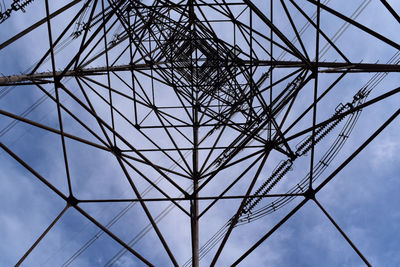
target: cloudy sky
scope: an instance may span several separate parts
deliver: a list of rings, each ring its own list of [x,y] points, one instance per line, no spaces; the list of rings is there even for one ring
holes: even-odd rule
[[[396,119],[316,195],[318,200],[373,266],[396,266],[400,264],[400,243],[399,178],[400,120]],[[115,128],[120,135],[116,140],[131,166],[125,165],[139,192],[148,192],[147,197],[163,197],[156,189],[148,190],[149,182],[142,177],[147,176],[172,197],[181,197],[179,192],[154,169],[133,158],[141,157],[128,146],[138,149],[169,148],[173,147],[186,148],[190,145],[191,129],[182,128],[182,132],[151,129],[151,125],[160,125],[158,114],[144,104],[147,100],[158,107],[177,106],[183,104],[170,87],[146,76],[152,71],[135,72],[138,103],[135,117],[131,90],[125,82],[131,83],[130,71],[110,75],[110,84],[121,94],[113,93],[114,117]],[[0,86],[0,142],[65,195],[69,193],[61,136],[22,122],[17,123],[3,112],[15,114],[55,129],[60,129],[56,104],[44,92],[54,95],[54,84],[43,84],[41,89],[35,85]],[[0,247],[0,266],[14,265],[65,207],[66,203],[3,149],[0,153]],[[242,262],[240,266],[364,266],[363,262],[315,203],[310,201]],[[23,266],[97,266],[112,263],[118,266],[141,266],[145,265],[74,208],[68,208],[55,225],[24,261]],[[137,198],[115,156],[108,151],[67,138],[65,143],[73,192],[78,199],[116,199]],[[78,206],[103,225],[107,225],[118,213],[126,213],[108,229],[126,243],[135,242],[133,248],[156,266],[170,266],[171,262],[140,205],[121,203],[82,203]],[[386,63],[394,56],[398,60],[397,49],[323,11],[321,11],[321,28],[353,63]],[[315,187],[328,176],[398,109],[400,98],[397,94],[363,109],[346,143],[316,182]],[[0,73],[5,76],[28,73],[49,48],[47,25],[44,24],[0,51]],[[164,201],[146,203],[180,266],[190,259],[190,218],[174,205]],[[63,83],[77,99],[60,90],[60,101],[90,129],[92,134],[67,112],[62,112],[64,131],[105,148],[106,134],[112,142],[113,136],[110,130],[103,130],[93,116],[81,107],[80,102],[89,105],[76,80],[64,78]],[[321,2],[398,44],[400,25],[378,0],[329,1]],[[283,208],[260,219],[235,228],[216,265],[229,266],[246,251],[304,198],[298,197]],[[374,77],[374,73],[347,74],[317,105],[317,123],[331,117],[339,103],[351,103],[355,94]],[[165,153],[144,151],[142,155],[161,167],[173,170],[167,175],[180,186],[190,191],[190,180],[184,177],[192,166],[190,152],[184,149],[181,155],[173,151]],[[36,0],[25,8],[26,12],[12,11],[10,18],[1,23],[0,44],[46,16],[45,1]],[[239,200],[218,201],[200,220],[200,246],[207,242],[233,215],[240,205]],[[271,29],[258,17],[239,4],[230,10],[239,22],[248,25],[252,15],[254,31],[254,53],[260,60],[269,60],[269,43],[262,35],[269,36]],[[96,113],[106,124],[113,124],[108,103],[109,95],[98,83],[108,84],[107,74],[80,80]],[[247,38],[250,33],[241,31],[230,22],[216,21],[211,24],[219,39],[232,46],[236,44],[242,51],[239,58],[249,60]],[[222,171],[202,192],[201,196],[217,195],[257,158],[258,155]],[[290,171],[271,193],[285,193],[307,175],[310,169],[310,153],[295,160]],[[56,70],[63,70],[78,51],[83,36],[74,39],[69,36],[80,26],[75,23],[61,40],[65,47],[55,54]],[[276,26],[298,50],[303,51],[281,4],[274,0],[274,21]],[[289,113],[284,129],[313,101],[314,79],[303,88]],[[371,91],[367,101],[399,87],[400,74],[388,73],[376,85],[368,84]],[[84,4],[83,0],[51,21],[54,41]],[[288,158],[275,150],[267,158],[253,192],[268,178],[278,164]],[[315,166],[323,156],[345,125],[346,119],[315,147]],[[129,50],[122,52],[129,42],[127,38],[108,53],[109,61],[115,60],[115,65],[129,64]],[[163,122],[180,124],[191,119],[182,108],[164,109]],[[245,194],[261,160],[261,156],[256,164],[227,195]],[[310,59],[315,58],[315,28],[307,27],[301,36]],[[326,41],[321,37],[320,48],[324,53],[320,61],[343,62],[343,58],[332,48],[325,47]],[[286,53],[279,46],[287,47],[275,34],[274,59],[297,61],[293,55]],[[107,43],[124,31],[114,15],[108,23]],[[340,76],[336,73],[319,74],[318,95]],[[104,41],[99,33],[81,57],[104,51]],[[208,136],[210,128],[205,126],[199,129],[200,138],[207,136],[202,144],[205,148],[215,142],[221,128]],[[312,111],[287,133],[288,137],[312,125]],[[285,2],[298,29],[308,23],[289,1]],[[204,15],[196,8],[196,16],[211,20],[228,19],[214,10],[203,7]],[[228,127],[217,145],[226,146],[239,134]],[[306,14],[312,17],[317,7],[304,0],[296,0]],[[265,16],[270,18],[270,1],[252,1]],[[295,69],[274,69],[272,81],[277,81]],[[107,58],[103,55],[84,66],[90,68],[103,67]],[[292,81],[292,77],[274,87],[274,98]],[[218,245],[202,259],[201,266],[209,266]],[[68,1],[50,2],[50,13],[66,5]],[[47,59],[36,72],[52,71],[51,60]],[[310,134],[305,134],[289,142],[293,149]],[[268,68],[264,66],[254,71],[254,80],[258,80]],[[238,159],[255,152],[257,148],[248,148],[237,154]],[[217,160],[220,151],[214,152],[205,166],[213,170],[212,160]],[[11,6],[11,1],[4,1],[0,9],[4,12]],[[233,82],[246,82],[244,75],[237,74]],[[399,14],[400,4],[396,1],[388,1]],[[243,114],[236,114],[232,121],[243,122]],[[189,212],[189,204],[182,200],[179,205]],[[259,208],[272,202],[269,198],[259,203]],[[172,12],[165,16],[173,21],[178,15]],[[199,205],[202,210],[211,202],[203,200]],[[165,29],[159,36],[171,34],[171,29]],[[90,49],[96,41],[100,43],[91,54]],[[94,13],[102,12],[100,0]],[[204,162],[207,154],[201,152],[200,163]],[[154,42],[143,42],[143,47],[149,48]],[[277,121],[281,122],[283,114],[277,114]],[[142,125],[140,131],[134,127],[135,123]],[[137,63],[145,63],[137,54]],[[98,26],[87,32],[92,35]],[[268,134],[264,132],[259,135],[264,139]],[[141,1],[147,6],[153,1]],[[268,89],[262,97],[269,97]],[[263,144],[256,140],[254,146]]]

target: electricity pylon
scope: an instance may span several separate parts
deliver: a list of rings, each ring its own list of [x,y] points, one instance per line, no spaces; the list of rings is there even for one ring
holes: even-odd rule
[[[381,81],[400,71],[400,43],[373,28],[356,20],[371,1],[361,1],[350,17],[345,7],[331,7],[328,1],[307,0],[303,1],[226,1],[212,0],[164,1],[75,0],[53,10],[48,0],[41,2],[46,17],[1,42],[0,49],[6,51],[21,41],[25,35],[37,34],[46,47],[38,61],[24,72],[0,77],[1,97],[22,97],[9,92],[20,89],[39,91],[40,98],[20,114],[8,104],[3,104],[0,115],[8,122],[1,132],[2,139],[11,133],[16,123],[33,126],[58,139],[50,145],[62,156],[57,161],[65,183],[61,185],[38,171],[32,161],[36,151],[17,153],[7,141],[1,142],[1,149],[65,202],[65,206],[52,222],[18,260],[20,265],[66,214],[72,208],[100,229],[99,233],[90,238],[75,252],[62,260],[65,266],[70,264],[92,245],[100,235],[106,234],[123,248],[107,264],[115,263],[127,251],[144,264],[199,266],[202,258],[212,254],[205,264],[216,265],[238,227],[283,211],[285,216],[265,229],[240,255],[231,255],[233,265],[239,264],[308,202],[314,202],[328,218],[365,263],[370,265],[367,259],[318,201],[316,195],[385,128],[399,115],[399,108],[381,125],[377,125],[367,139],[357,147],[333,168],[329,166],[350,137],[363,109],[371,109],[381,101],[398,96],[398,88],[369,97]],[[363,61],[357,57],[357,48],[347,48],[355,40],[345,35],[349,30],[356,38],[365,38],[366,46],[379,44],[387,50],[374,61]],[[181,238],[190,249],[190,254],[178,255],[177,246],[163,220],[172,210],[170,222],[181,221],[175,228],[189,233],[190,238]],[[14,1],[1,15],[2,24],[30,12],[31,1]],[[131,210],[135,210],[135,237],[131,239],[123,232],[111,227]],[[97,165],[116,174],[97,178],[105,183],[105,195],[97,194],[101,181],[86,186],[85,173],[94,171]],[[28,116],[45,101],[52,103],[52,124],[46,124],[35,116]],[[114,209],[107,217],[108,221],[97,219],[89,205],[100,208],[104,203],[128,205]],[[376,1],[398,27],[400,17],[388,2]],[[143,239],[152,241],[162,254],[145,252],[136,243]],[[102,156],[85,159],[80,168],[76,167],[80,157],[78,151],[92,150]],[[227,221],[221,228],[208,223],[216,214]],[[353,77],[372,73],[368,81],[352,86]],[[296,164],[307,170],[300,180],[292,170]],[[128,192],[111,194],[112,184],[126,188]],[[39,44],[29,44],[34,51]]]

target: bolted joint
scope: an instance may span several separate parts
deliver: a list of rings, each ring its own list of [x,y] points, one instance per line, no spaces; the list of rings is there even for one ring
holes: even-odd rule
[[[56,76],[54,80],[54,83],[55,87],[59,89],[60,88],[62,89],[63,87],[61,83],[61,78],[57,76]]]
[[[265,150],[269,151],[275,148],[276,144],[276,141],[274,140],[267,140],[265,143]]]
[[[312,73],[311,76],[314,80],[317,76],[318,74],[318,66],[315,66],[311,68]]]
[[[153,69],[154,63],[154,62],[151,58],[150,60],[148,59],[144,59],[145,63],[152,69]]]
[[[185,200],[189,200],[192,199],[191,193],[190,195],[188,192],[185,192],[184,195]]]
[[[66,200],[69,206],[76,207],[79,202],[80,201],[73,196],[71,194]]]
[[[115,155],[120,157],[122,156],[122,152],[121,149],[116,146],[111,146],[111,151],[114,152]]]
[[[304,191],[304,197],[309,200],[315,200],[315,195],[316,193],[314,189],[310,187],[305,193]]]
[[[201,104],[199,103],[197,103],[193,105],[193,108],[199,111],[201,111]]]

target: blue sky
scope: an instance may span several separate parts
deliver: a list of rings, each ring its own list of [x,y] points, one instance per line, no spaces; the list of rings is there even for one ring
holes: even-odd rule
[[[400,160],[398,153],[400,146],[400,121],[398,118],[327,185],[316,195],[319,201],[352,240],[373,266],[399,266],[400,234],[399,189]],[[0,236],[3,241],[0,245],[0,266],[14,265],[65,206],[65,202],[43,184],[4,151],[0,151]],[[364,266],[362,261],[324,215],[315,203],[309,202],[248,257],[239,266]],[[67,139],[66,144],[73,190],[79,199],[114,198],[135,198],[115,157],[108,152]],[[60,136],[19,122],[5,134],[0,136],[0,140],[59,190],[68,196],[68,188]],[[64,263],[100,230],[74,208],[69,208],[53,228],[24,262],[22,266],[58,266]],[[394,112],[398,109],[399,93],[391,97],[364,109],[350,137],[336,158],[318,180],[317,185],[336,168]],[[0,51],[1,64],[0,73],[7,75],[22,73],[42,56],[48,48],[46,24]],[[298,198],[283,208],[261,219],[236,228],[218,262],[218,266],[229,266],[303,198]],[[398,50],[351,26],[335,43],[354,63],[384,63]],[[392,34],[399,31],[400,25],[384,8],[380,1],[360,1],[328,1],[328,6],[350,17],[361,3],[366,8],[355,20],[400,44],[400,36]],[[190,220],[176,207],[158,224],[180,265],[186,262],[190,256]],[[332,115],[337,104],[350,102],[353,96],[369,79],[373,74],[348,74],[318,106],[317,121],[322,121]],[[123,248],[106,234],[101,234],[87,250],[72,262],[70,266],[96,266],[105,264]],[[236,200],[222,200],[200,220],[200,245],[204,244],[236,211],[240,203]],[[44,1],[35,1],[26,8],[26,13],[16,12],[1,25],[0,43],[45,16]],[[44,95],[36,86],[17,86],[0,99],[0,109],[18,115]],[[138,204],[109,229],[127,243],[148,224],[145,214]],[[155,266],[171,266],[170,262],[154,231],[149,231],[133,248],[150,260]],[[50,100],[46,100],[25,117],[53,128],[59,129],[56,105]],[[127,203],[79,204],[87,212],[102,224],[107,224]],[[309,172],[309,155],[299,159],[273,193],[284,193]],[[120,116],[116,115],[115,124],[122,136],[136,148],[154,147]],[[222,172],[203,192],[203,197],[220,191],[232,178],[249,165],[250,160]],[[104,137],[94,118],[65,93],[60,93],[61,102],[70,109],[98,135]],[[99,141],[84,129],[70,116],[63,111],[64,131],[101,145]],[[391,73],[370,93],[369,100],[399,86],[400,77],[399,73]],[[280,4],[275,0],[275,25],[291,40],[294,34]],[[331,37],[342,26],[342,21],[322,11],[321,28]],[[58,70],[67,64],[79,47],[79,38],[55,56]],[[166,86],[155,81],[158,105],[180,103]],[[281,160],[287,159],[275,151],[270,155],[255,188],[261,184]],[[111,120],[106,103],[88,89],[88,94],[99,116],[109,124]],[[52,21],[54,39],[65,26],[65,21],[73,16],[82,4],[78,5]],[[313,79],[303,90],[293,109],[300,112],[310,101],[313,91]],[[316,163],[340,131],[342,124],[316,147]],[[124,115],[131,116],[132,102],[114,94],[114,104]],[[233,38],[229,22],[214,26],[218,37],[229,43]],[[254,168],[230,191],[232,195],[243,193],[256,172]],[[310,27],[304,34],[304,42],[311,58],[314,54],[315,31]],[[144,266],[132,255],[126,253],[114,264],[118,266]],[[132,161],[134,166],[154,181],[160,176],[156,170],[136,161]],[[163,154],[144,152],[157,164],[169,168],[173,162]],[[162,131],[152,131],[152,136],[161,147],[174,146]],[[139,191],[144,191],[148,185],[133,168],[127,167]],[[321,74],[319,80],[320,94],[339,74]],[[143,126],[158,122],[153,112],[147,117],[143,106],[138,116],[144,120]],[[147,206],[155,218],[169,203],[154,204],[150,202]],[[179,192],[165,180],[161,180],[160,187],[173,196],[179,197]],[[83,102],[84,97],[73,79],[64,83]],[[310,126],[313,118],[309,114],[288,135]],[[112,84],[122,92],[128,94],[129,90],[118,77],[112,76]],[[178,132],[172,132],[178,147],[186,147],[189,143]],[[269,35],[269,30],[260,19],[254,18],[255,29]],[[151,95],[151,80],[138,74],[139,81],[145,85],[144,91]],[[304,1],[295,1],[311,16],[316,7]],[[329,61],[342,60],[331,48],[321,60]],[[288,2],[296,24],[301,26],[306,22]],[[168,175],[184,188],[191,184],[187,180],[177,175]],[[269,5],[261,1],[252,1],[269,17]],[[234,131],[225,133],[221,145],[229,143],[236,136]],[[209,266],[215,251],[215,247],[201,262],[201,266]],[[6,116],[0,115],[0,131],[13,120]],[[249,49],[238,33],[238,44],[245,53]],[[104,56],[93,62],[87,67],[102,67]],[[61,1],[50,5],[52,11],[63,6],[68,1]],[[238,19],[244,23],[249,22],[249,14],[246,10]],[[108,93],[93,83],[87,82],[95,88],[107,99]],[[38,72],[49,71],[51,66],[49,61],[40,68]],[[276,70],[274,80],[286,74],[287,70]],[[395,10],[400,13],[400,4],[395,1],[389,1]],[[258,45],[256,52],[259,57],[268,57]],[[103,75],[92,79],[105,83],[107,78]],[[305,137],[301,137],[289,142],[293,147]],[[162,197],[154,190],[149,193],[148,197]],[[116,58],[118,48],[110,52],[110,58]],[[205,142],[210,145],[215,138],[214,134]],[[43,85],[44,89],[50,92],[53,85]],[[173,114],[187,119],[187,115],[177,112]],[[293,60],[294,56],[286,55],[283,60]],[[208,18],[217,16],[209,9]],[[257,71],[255,76],[259,77],[265,68]],[[200,129],[200,135],[204,136],[207,129]],[[291,113],[287,121],[293,121],[295,117]],[[241,155],[255,151],[250,149],[243,151]],[[170,152],[171,157],[178,158],[179,154]],[[182,206],[188,210],[188,204],[181,202]],[[285,84],[276,87],[278,93]],[[126,81],[130,75],[121,74]],[[275,54],[282,51],[275,46]],[[132,152],[126,152],[131,156],[139,156]],[[128,148],[119,140],[120,147]],[[321,38],[321,48],[326,42]],[[120,62],[128,62],[123,57]],[[234,12],[241,13],[238,7]]]

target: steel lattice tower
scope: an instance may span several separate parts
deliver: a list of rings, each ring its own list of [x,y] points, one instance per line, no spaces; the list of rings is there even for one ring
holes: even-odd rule
[[[388,126],[394,122],[400,111],[399,106],[388,105],[391,115],[383,121],[371,121],[362,142],[354,142],[341,151],[359,128],[356,123],[364,113],[373,114],[375,107],[399,96],[400,46],[397,34],[389,36],[385,30],[365,22],[361,15],[371,2],[367,0],[347,5],[317,0],[226,1],[222,0],[152,1],[80,0],[62,2],[15,0],[2,8],[0,27],[5,30],[9,22],[28,15],[34,8],[41,8],[40,18],[23,29],[5,34],[0,41],[0,57],[18,56],[22,45],[35,63],[22,71],[10,71],[0,76],[1,123],[0,136],[2,153],[50,192],[49,202],[62,200],[63,208],[18,259],[17,266],[30,258],[51,232],[73,210],[98,230],[85,236],[73,253],[59,258],[64,267],[74,262],[102,236],[107,236],[122,248],[105,265],[111,265],[129,252],[136,261],[151,266],[216,266],[237,232],[239,236],[250,236],[251,225],[257,225],[258,232],[244,241],[239,254],[230,255],[232,267],[242,263],[277,231],[307,203],[314,203],[350,245],[365,264],[370,265],[367,258],[317,199],[316,195],[352,161]],[[372,0],[373,4],[386,14],[395,30],[399,28],[400,16],[387,0]],[[144,250],[137,244],[141,239],[151,242],[154,251]],[[18,136],[19,127],[29,127],[39,133]],[[27,36],[35,36],[37,44],[23,42]],[[47,149],[35,150],[42,137]],[[372,56],[359,52],[376,47]],[[385,82],[392,87],[383,89],[378,85]],[[172,233],[166,225],[174,225]],[[183,251],[180,246],[191,248]],[[3,165],[2,172],[9,170]]]

